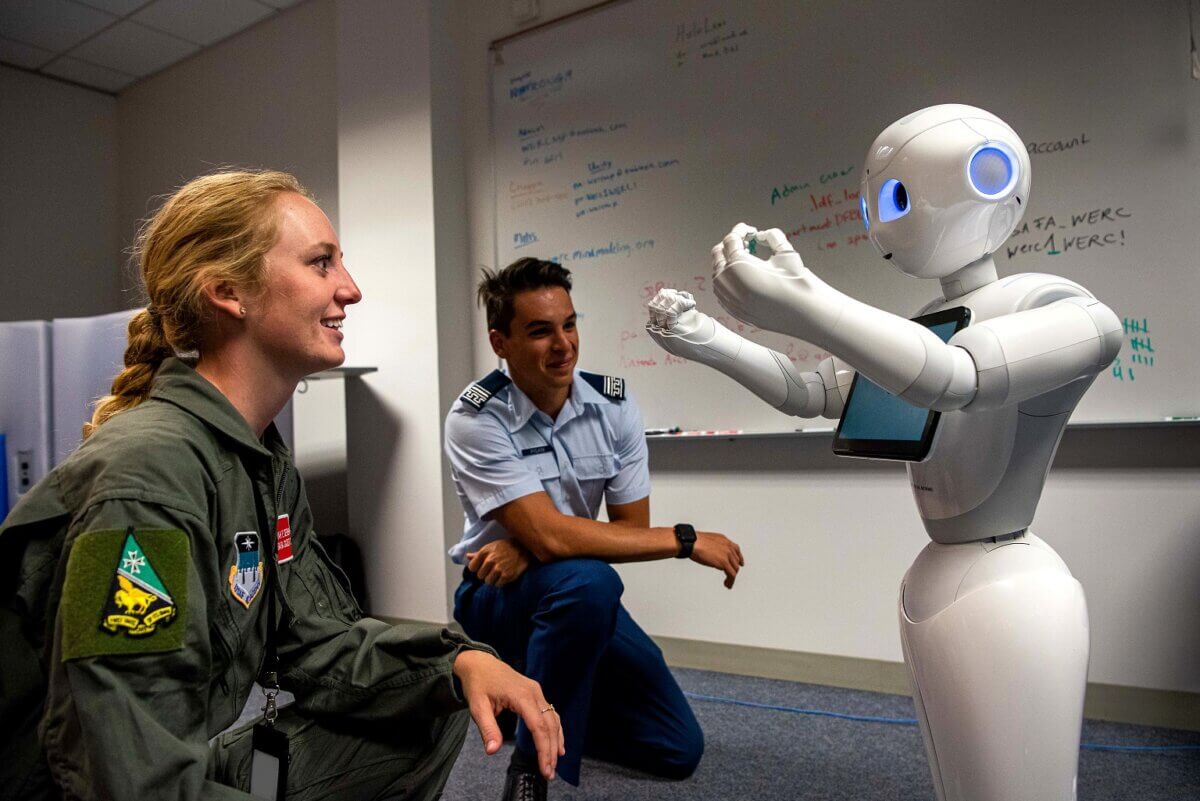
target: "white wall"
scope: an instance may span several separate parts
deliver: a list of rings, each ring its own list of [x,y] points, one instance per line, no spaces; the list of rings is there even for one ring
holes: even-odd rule
[[[225,165],[271,168],[292,172],[313,193],[336,227],[338,216],[337,187],[337,131],[335,9],[334,0],[312,0],[266,20],[123,91],[118,97],[120,186],[119,226],[122,245],[133,241],[139,221],[157,208],[157,199],[192,178]]]
[[[662,526],[681,520],[729,534],[742,544],[748,563],[732,592],[725,591],[716,574],[693,565],[664,562],[621,566],[627,607],[650,634],[901,662],[896,615],[896,590],[908,565],[927,542],[901,466],[834,459],[827,438],[783,441],[655,443],[652,447],[653,523]],[[1183,432],[1070,432],[1052,471],[1033,529],[1057,549],[1083,584],[1089,600],[1092,636],[1091,682],[1200,692],[1200,632],[1195,613],[1200,603],[1200,428]],[[505,3],[493,3],[464,18],[469,41],[464,55],[466,151],[471,266],[492,265],[495,224],[488,123],[487,43],[514,31]],[[474,311],[476,376],[495,367],[479,310]],[[593,4],[544,1],[541,22]],[[456,541],[458,532],[448,525],[447,539]]]
[[[116,226],[117,166],[114,156],[117,139],[117,102],[113,97],[0,65],[0,245],[6,262],[0,270],[0,320],[42,319],[99,314],[121,309],[118,277],[122,263]]]

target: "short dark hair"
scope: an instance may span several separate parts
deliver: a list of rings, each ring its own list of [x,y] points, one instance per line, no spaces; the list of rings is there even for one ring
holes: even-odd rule
[[[515,313],[514,298],[521,292],[549,287],[560,287],[570,293],[572,284],[570,271],[555,262],[526,257],[517,260],[497,272],[482,268],[483,277],[477,287],[477,302],[485,308],[488,328],[498,330],[507,336]]]

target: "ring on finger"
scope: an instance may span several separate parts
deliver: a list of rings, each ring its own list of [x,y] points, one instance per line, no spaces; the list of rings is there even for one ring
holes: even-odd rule
[[[556,712],[555,708],[553,704],[548,704],[546,707],[540,710],[542,714],[553,711]]]

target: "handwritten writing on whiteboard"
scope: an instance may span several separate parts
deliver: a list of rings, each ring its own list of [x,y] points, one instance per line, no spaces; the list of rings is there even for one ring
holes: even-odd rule
[[[1030,156],[1036,155],[1061,153],[1087,145],[1091,142],[1086,132],[1076,136],[1064,139],[1045,141],[1033,141],[1026,143],[1027,150]]]
[[[641,239],[631,243],[620,240],[611,240],[606,243],[578,248],[553,255],[548,260],[563,264],[571,262],[588,261],[613,257],[630,257],[635,252],[652,250],[655,246],[655,239]]]
[[[1133,213],[1124,206],[1099,208],[1044,215],[1023,222],[1013,233],[1005,245],[1005,251],[1008,258],[1037,254],[1055,256],[1074,251],[1115,246],[1124,246],[1126,242],[1125,221],[1133,218]],[[1066,235],[1060,231],[1070,231]]]
[[[554,131],[541,131],[536,135],[527,136],[519,139],[518,143],[521,154],[527,154],[549,148],[556,148],[572,140],[613,133],[626,129],[629,125],[623,121],[580,127],[566,128]]]
[[[773,207],[776,203],[810,188],[817,184],[823,186],[846,176],[854,173],[857,168],[852,166],[830,170],[820,173],[818,177],[791,183],[785,182],[772,188],[770,200]]]
[[[565,190],[558,191],[547,188],[543,181],[510,181],[508,188],[510,204],[513,210],[527,208],[558,202],[565,201],[569,198],[569,193]]]
[[[724,18],[710,18],[706,16],[701,19],[680,23],[675,26],[669,52],[675,67],[682,67],[691,60],[704,61],[732,55],[739,52],[741,40],[749,34],[748,28],[732,25]]]
[[[1140,372],[1154,366],[1156,353],[1151,336],[1148,318],[1125,317],[1122,322],[1126,345],[1129,352],[1128,360],[1124,361],[1120,356],[1115,360],[1110,370],[1110,375],[1120,381],[1134,382]]]
[[[520,102],[525,102],[532,99],[559,91],[573,78],[573,69],[566,69],[544,75],[536,75],[531,71],[526,71],[509,79],[509,99]]]

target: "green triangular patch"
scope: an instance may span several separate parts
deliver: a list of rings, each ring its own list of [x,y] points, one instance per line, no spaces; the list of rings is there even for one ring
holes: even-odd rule
[[[172,600],[155,570],[138,543],[132,531],[127,534],[118,568],[117,573],[124,576],[133,583],[154,594],[171,604]]]

